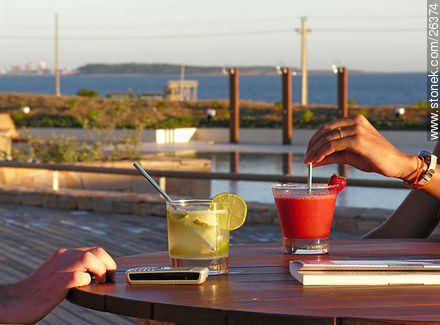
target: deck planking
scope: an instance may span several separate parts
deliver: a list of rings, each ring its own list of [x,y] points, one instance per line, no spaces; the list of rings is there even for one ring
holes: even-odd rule
[[[0,204],[0,283],[11,283],[24,278],[47,259],[53,252],[62,247],[69,248],[88,246],[101,246],[114,257],[126,256],[167,250],[167,243],[166,222],[165,218],[150,216],[149,217],[124,214],[61,210],[10,204]],[[128,317],[86,309],[64,301],[42,320],[37,324],[41,325],[62,324],[121,324],[138,324],[135,320]],[[231,233],[231,244],[245,244],[281,241],[281,232],[278,225],[255,225],[251,224]],[[357,239],[356,235],[337,233],[332,235],[334,239]]]

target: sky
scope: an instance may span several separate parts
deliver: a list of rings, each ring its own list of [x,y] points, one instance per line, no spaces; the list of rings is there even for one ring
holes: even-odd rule
[[[301,27],[300,17],[307,17],[307,28],[311,30],[307,35],[307,65],[310,70],[330,70],[333,64],[342,65],[351,70],[362,70],[372,72],[421,72],[426,70],[426,1],[416,0],[243,0],[23,0],[0,0],[0,68],[10,69],[11,65],[17,64],[24,68],[25,62],[31,60],[34,68],[39,61],[45,61],[50,69],[55,65],[54,27],[56,13],[59,18],[59,36],[60,66],[64,68],[75,68],[90,63],[169,63],[187,65],[212,65],[225,67],[257,65],[301,67],[301,37],[295,30]]]

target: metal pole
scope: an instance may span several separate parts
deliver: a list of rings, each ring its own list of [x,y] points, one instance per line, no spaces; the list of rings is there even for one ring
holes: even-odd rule
[[[291,106],[292,100],[292,72],[291,68],[282,68],[282,94],[283,108],[282,112],[283,134],[283,144],[287,145],[291,144],[292,136],[292,104]]]
[[[185,100],[184,91],[184,85],[183,87],[184,79],[185,67],[183,66],[181,66],[180,77],[180,101],[184,101]]]
[[[301,17],[301,26],[302,48],[302,60],[301,64],[302,68],[301,89],[301,105],[307,105],[308,103],[308,91],[307,70],[307,58],[306,39],[307,31],[306,26],[306,22],[307,18],[305,17]]]
[[[229,72],[230,82],[230,90],[229,88],[230,94],[230,143],[239,143],[239,120],[240,116],[239,109],[239,69],[235,68],[231,68]]]
[[[58,14],[56,14],[55,17],[55,94],[56,96],[60,96],[60,79],[59,60],[59,40],[58,23],[59,25],[58,18]]]
[[[338,109],[340,117],[344,117],[342,118],[348,117],[348,77],[347,68],[345,67],[342,67],[338,68]]]

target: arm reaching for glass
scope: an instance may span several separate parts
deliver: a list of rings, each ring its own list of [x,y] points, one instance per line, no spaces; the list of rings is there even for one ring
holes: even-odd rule
[[[306,163],[313,163],[313,167],[337,163],[346,163],[360,170],[367,172],[375,172],[388,177],[398,178],[409,184],[417,183],[421,171],[427,171],[428,165],[415,155],[407,154],[399,151],[376,130],[362,114],[351,117],[327,123],[321,126],[309,141],[304,161]],[[440,170],[436,164],[434,174],[425,187],[412,191],[390,218],[381,226],[365,237],[387,238],[391,237],[410,238],[418,238],[428,236],[438,223],[438,212],[440,205]],[[440,156],[440,145],[438,142],[434,151],[435,155]]]

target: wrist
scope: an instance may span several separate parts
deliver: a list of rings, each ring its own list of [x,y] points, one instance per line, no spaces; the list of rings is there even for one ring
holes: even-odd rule
[[[403,165],[404,167],[399,177],[402,180],[406,183],[410,183],[408,184],[414,183],[419,176],[420,174],[420,169],[425,170],[426,170],[428,166],[427,166],[425,162],[417,156],[415,155],[406,155],[406,160]]]

